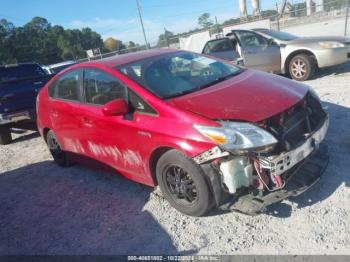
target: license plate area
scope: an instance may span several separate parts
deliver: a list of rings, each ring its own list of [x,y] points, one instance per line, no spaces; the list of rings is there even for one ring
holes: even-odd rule
[[[301,145],[295,149],[291,151],[285,152],[279,155],[275,156],[261,157],[260,159],[260,163],[263,168],[269,169],[272,174],[276,175],[280,175],[287,171],[307,157],[316,149],[319,147],[320,143],[324,140],[328,127],[329,123],[329,119],[327,118],[322,127],[317,131],[310,137]]]

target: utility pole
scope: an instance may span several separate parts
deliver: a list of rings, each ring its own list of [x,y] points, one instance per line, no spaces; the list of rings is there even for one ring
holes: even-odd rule
[[[140,22],[142,28],[144,39],[146,45],[146,49],[149,49],[149,46],[147,40],[145,31],[143,22],[141,13],[141,9],[140,5],[139,0],[136,0],[137,8],[139,16]]]
[[[350,6],[349,0],[347,0],[346,14],[345,19],[345,25],[344,36],[347,36],[347,26],[348,22],[349,8],[349,4]]]
[[[276,6],[277,16],[276,14],[277,22],[277,28],[279,32],[280,30],[280,28],[279,17],[280,19],[279,14],[278,4],[276,1]]]

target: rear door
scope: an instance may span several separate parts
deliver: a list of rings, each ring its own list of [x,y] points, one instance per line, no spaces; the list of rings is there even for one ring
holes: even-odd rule
[[[84,153],[84,149],[81,144],[80,139],[82,135],[82,128],[79,116],[79,112],[81,111],[81,78],[82,72],[78,69],[66,73],[58,79],[49,87],[50,105],[49,114],[53,129],[64,150],[76,153]]]
[[[222,39],[218,39],[212,40],[207,42],[204,48],[202,53],[204,54],[213,56],[218,58],[223,59],[230,61],[234,61],[238,58],[240,57],[239,53],[237,52],[233,42],[231,39],[227,38],[220,38]]]
[[[233,32],[238,40],[240,47],[245,66],[256,69],[268,72],[279,72],[281,67],[281,58],[280,47],[276,44],[270,44],[268,39],[254,32],[245,30],[234,30]]]

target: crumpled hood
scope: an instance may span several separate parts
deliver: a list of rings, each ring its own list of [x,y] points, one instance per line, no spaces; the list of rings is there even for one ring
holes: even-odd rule
[[[184,109],[211,119],[218,120],[239,120],[253,122],[261,121],[286,110],[302,100],[309,88],[306,85],[275,75],[253,70],[246,70],[243,72],[225,81],[193,93],[180,97],[169,100],[171,104],[179,108]]]
[[[292,40],[285,43],[291,44],[310,43],[321,42],[330,41],[334,41],[344,43],[350,43],[350,38],[341,36],[323,36],[319,37],[300,37],[294,40]]]

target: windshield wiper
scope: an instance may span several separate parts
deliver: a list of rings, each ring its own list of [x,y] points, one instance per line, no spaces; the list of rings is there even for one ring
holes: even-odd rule
[[[188,90],[183,90],[183,91],[172,94],[165,96],[161,97],[164,99],[168,99],[173,98],[187,94],[197,91],[199,89],[192,89]]]

